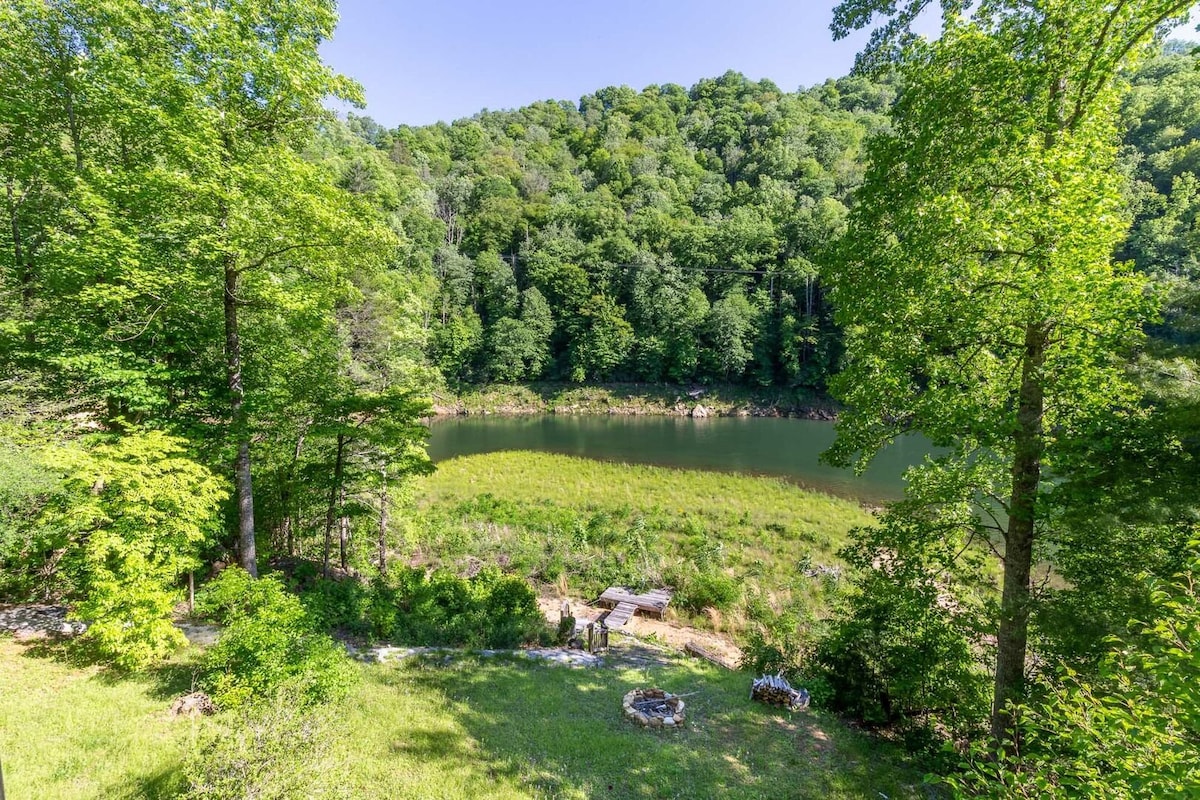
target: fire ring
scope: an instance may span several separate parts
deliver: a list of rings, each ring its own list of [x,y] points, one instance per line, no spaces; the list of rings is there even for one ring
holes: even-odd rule
[[[663,690],[655,688],[649,689],[636,689],[629,692],[623,697],[623,708],[625,716],[637,725],[650,728],[677,727],[685,722],[685,705],[682,699]]]

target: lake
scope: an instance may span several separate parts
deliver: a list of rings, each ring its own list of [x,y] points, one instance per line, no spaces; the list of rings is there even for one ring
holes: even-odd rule
[[[835,440],[833,423],[815,420],[742,417],[696,419],[668,416],[479,416],[440,418],[431,423],[429,453],[435,462],[461,455],[510,450],[530,450],[572,455],[609,461],[777,476],[810,488],[875,504],[898,499],[903,491],[902,472],[909,466],[920,462],[931,447],[920,437],[905,437],[878,455],[868,471],[862,476],[821,463],[818,457]]]

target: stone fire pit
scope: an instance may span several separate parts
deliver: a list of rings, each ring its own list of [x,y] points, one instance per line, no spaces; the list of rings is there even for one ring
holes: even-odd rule
[[[652,728],[675,727],[683,724],[685,718],[684,711],[685,705],[682,699],[663,690],[655,688],[636,689],[626,694],[623,699],[623,709],[627,718],[639,725]]]

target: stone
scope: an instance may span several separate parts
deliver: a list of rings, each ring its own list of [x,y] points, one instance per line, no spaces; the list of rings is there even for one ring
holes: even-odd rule
[[[37,640],[46,638],[48,635],[46,631],[42,630],[38,630],[31,628],[21,628],[13,632],[14,640],[20,642]]]
[[[691,409],[690,416],[693,418],[708,418],[711,412],[702,405],[698,404]]]
[[[661,728],[667,722],[662,718],[654,717],[649,719],[649,726],[653,728]]]
[[[662,719],[662,725],[669,727],[673,727],[676,725],[676,721],[674,717],[666,717]]]
[[[215,706],[210,698],[202,692],[194,692],[176,699],[170,709],[171,716],[185,716],[190,717],[212,715],[216,711]]]

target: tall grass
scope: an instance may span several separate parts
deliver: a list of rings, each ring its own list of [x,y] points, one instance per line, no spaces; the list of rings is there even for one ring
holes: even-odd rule
[[[421,499],[412,545],[424,561],[467,571],[479,563],[492,563],[585,596],[594,596],[611,584],[671,585],[680,593],[679,609],[697,616],[706,605],[742,607],[738,601],[729,603],[731,584],[736,597],[758,596],[771,604],[800,599],[818,614],[826,600],[828,581],[803,574],[810,566],[838,564],[837,551],[847,542],[850,529],[870,523],[871,515],[853,502],[808,491],[778,479],[605,462],[543,453],[504,452],[461,457],[445,462],[417,488]]]

